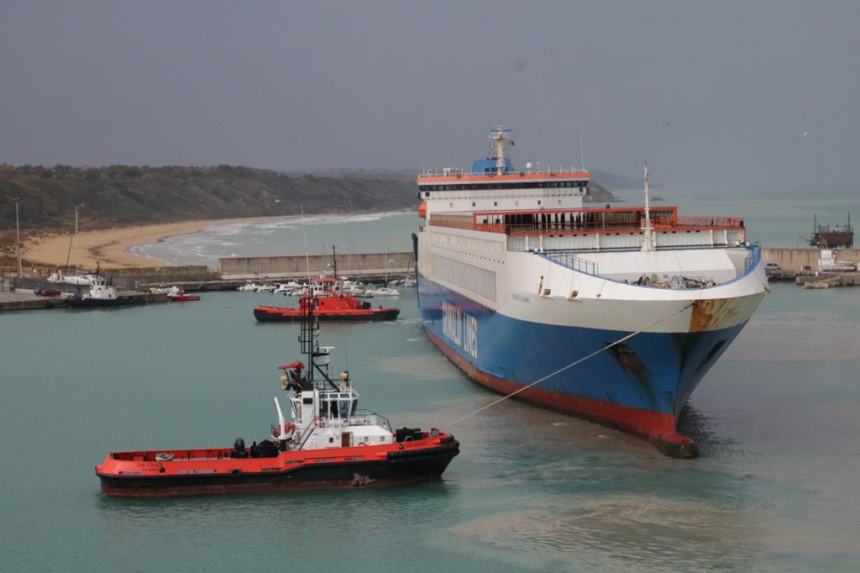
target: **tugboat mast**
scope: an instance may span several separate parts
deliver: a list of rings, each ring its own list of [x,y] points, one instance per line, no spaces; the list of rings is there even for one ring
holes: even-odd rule
[[[335,245],[332,245],[332,261],[333,273],[333,277],[336,281],[338,279],[337,266],[336,253],[336,249]]]
[[[319,321],[314,312],[318,304],[317,298],[308,292],[300,299],[299,303],[303,311],[301,317],[299,342],[301,351],[306,357],[308,364],[307,380],[312,386],[317,387],[315,373],[316,371],[322,378],[318,389],[322,389],[327,385],[336,390],[337,386],[331,379],[328,372],[328,365],[330,358],[330,347],[322,352],[318,344],[319,328]],[[324,364],[320,359],[325,356]]]

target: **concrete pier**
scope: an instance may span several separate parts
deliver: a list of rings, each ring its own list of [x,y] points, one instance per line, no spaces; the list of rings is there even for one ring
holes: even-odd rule
[[[780,269],[788,273],[814,272],[818,270],[818,261],[822,250],[815,248],[762,248],[762,254],[765,261],[779,265]],[[839,261],[860,263],[860,249],[840,249],[834,250]]]
[[[219,273],[222,279],[298,279],[318,276],[322,273],[331,273],[333,269],[331,255],[312,255],[307,257],[301,256],[242,257],[219,258]],[[361,280],[376,280],[388,274],[390,278],[402,277],[414,272],[415,262],[412,252],[337,254],[338,275],[344,275]]]
[[[59,296],[49,297],[37,296],[25,288],[9,292],[0,292],[0,313],[9,311],[65,308],[69,306],[67,303],[68,293]],[[147,304],[168,302],[168,297],[164,294],[155,294],[147,292],[125,291],[119,291],[118,297],[142,297]]]

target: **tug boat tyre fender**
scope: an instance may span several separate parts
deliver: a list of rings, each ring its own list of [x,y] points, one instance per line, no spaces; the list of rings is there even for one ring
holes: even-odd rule
[[[453,439],[449,442],[435,447],[424,449],[416,449],[392,451],[388,452],[387,457],[390,464],[407,464],[414,463],[418,461],[430,460],[441,457],[453,457],[459,453],[459,442]]]

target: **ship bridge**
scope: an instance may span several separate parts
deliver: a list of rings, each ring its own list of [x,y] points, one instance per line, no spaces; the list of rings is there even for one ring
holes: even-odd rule
[[[508,130],[497,128],[490,133],[492,153],[488,158],[474,160],[471,169],[446,168],[439,170],[424,170],[417,178],[420,198],[426,207],[427,214],[472,211],[506,211],[524,209],[545,208],[568,209],[582,207],[582,199],[587,190],[590,174],[584,169],[554,169],[527,164],[525,169],[518,170],[507,156],[505,150],[514,143],[506,137]]]

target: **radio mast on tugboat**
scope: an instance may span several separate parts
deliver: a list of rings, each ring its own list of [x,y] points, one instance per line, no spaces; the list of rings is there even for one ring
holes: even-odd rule
[[[96,469],[103,493],[116,496],[152,496],[224,493],[239,491],[279,490],[299,484],[364,485],[377,481],[400,481],[439,478],[459,451],[459,444],[453,436],[435,429],[403,428],[394,431],[386,418],[373,412],[358,409],[359,396],[347,371],[342,372],[338,380],[333,380],[330,373],[332,347],[318,345],[319,325],[315,312],[317,298],[308,291],[300,300],[302,315],[299,341],[300,351],[306,361],[297,360],[277,367],[282,371],[281,387],[287,394],[291,419],[287,420],[277,396],[274,401],[278,421],[268,438],[247,448],[243,439],[237,438],[232,448],[135,451],[110,453]]]

